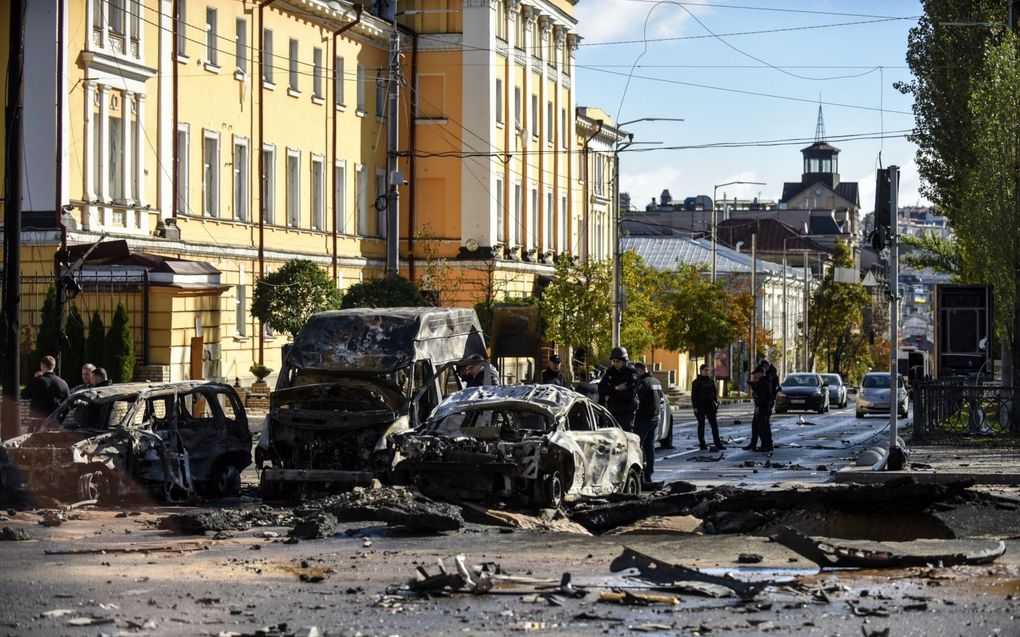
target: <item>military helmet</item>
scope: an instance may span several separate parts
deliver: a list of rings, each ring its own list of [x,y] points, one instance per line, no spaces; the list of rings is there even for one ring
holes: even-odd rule
[[[610,356],[610,360],[616,359],[626,361],[628,360],[628,352],[624,347],[618,346],[612,349]]]

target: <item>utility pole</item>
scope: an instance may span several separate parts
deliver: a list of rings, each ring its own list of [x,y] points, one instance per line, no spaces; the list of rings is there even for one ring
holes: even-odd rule
[[[398,170],[399,110],[400,54],[400,39],[398,27],[396,6],[394,1],[392,24],[390,60],[389,70],[387,180],[388,186],[386,204],[386,273],[391,276],[399,274],[399,186],[403,184],[403,175]]]
[[[755,363],[757,356],[756,344],[757,318],[757,302],[758,302],[756,269],[757,269],[756,244],[756,233],[751,235],[751,263],[752,261],[751,276],[752,306],[750,341],[750,360],[752,364]]]
[[[633,134],[628,134],[627,142],[622,145],[617,141],[614,148],[613,183],[613,209],[614,217],[612,221],[613,235],[613,268],[612,307],[613,311],[612,322],[612,343],[614,347],[622,345],[621,340],[621,333],[623,309],[623,291],[620,248],[620,226],[622,218],[620,206],[619,171],[619,153],[633,144]],[[618,127],[627,124],[635,122],[626,122],[616,126]]]
[[[6,186],[4,196],[4,325],[6,341],[3,375],[3,398],[0,410],[0,439],[6,440],[20,434],[20,420],[19,393],[20,347],[21,201],[22,145],[22,83],[24,64],[24,26],[25,0],[10,0],[10,34],[7,83],[5,177]]]
[[[902,457],[897,442],[897,425],[899,396],[898,371],[898,312],[899,308],[898,261],[898,218],[897,210],[899,171],[898,166],[888,166],[887,171],[889,179],[890,209],[890,225],[889,244],[890,248],[889,271],[890,317],[890,372],[889,407],[890,411],[889,426],[889,450],[885,462],[888,469],[894,453]]]
[[[803,251],[803,285],[804,293],[803,334],[803,353],[804,357],[802,370],[806,372],[811,370],[809,351],[809,322],[810,288],[809,261],[808,251]]]

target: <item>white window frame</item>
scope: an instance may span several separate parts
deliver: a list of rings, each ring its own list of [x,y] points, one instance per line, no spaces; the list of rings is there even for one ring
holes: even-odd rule
[[[107,120],[108,154],[106,158],[108,165],[108,192],[111,200],[120,203],[125,203],[124,179],[125,163],[126,158],[124,144],[124,127],[130,125],[130,115],[128,105],[122,101],[121,117],[108,116]]]
[[[288,49],[288,94],[300,95],[299,84],[299,68],[298,70],[300,48],[298,39],[290,37]]]
[[[557,243],[555,233],[555,212],[553,204],[554,200],[553,194],[551,190],[546,190],[545,197],[545,208],[546,232],[548,233],[549,245],[549,250],[557,251]]]
[[[233,140],[233,198],[234,216],[236,220],[246,222],[250,220],[250,144],[247,138],[235,136]]]
[[[294,228],[300,228],[301,186],[300,182],[301,166],[301,151],[287,147],[286,175],[285,179],[286,191],[287,226]],[[292,160],[296,160],[296,163],[292,169]]]
[[[217,47],[218,41],[218,12],[217,8],[210,6],[206,6],[205,43],[205,64],[218,70],[218,51]]]
[[[552,100],[547,100],[546,117],[544,124],[546,128],[546,139],[547,145],[552,146],[555,140],[554,134],[555,126],[554,104]]]
[[[263,144],[261,150],[260,161],[264,162],[262,169],[263,172],[262,176],[263,182],[260,195],[265,203],[262,205],[265,216],[264,223],[272,226],[275,222],[275,210],[276,196],[275,181],[276,159],[276,149],[275,145],[269,144]]]
[[[559,235],[559,248],[561,252],[569,252],[570,248],[570,244],[568,234],[568,213],[566,205],[566,200],[565,196],[561,196],[560,205],[561,209],[557,211],[560,224]]]
[[[272,29],[263,28],[262,35],[262,82],[270,87],[275,86],[274,79],[274,70],[273,33]]]
[[[181,214],[189,214],[189,207],[190,199],[189,195],[190,141],[190,124],[179,121],[177,128],[177,147],[176,170],[178,209]]]
[[[335,206],[334,213],[334,227],[337,233],[344,234],[347,232],[347,209],[346,205],[347,189],[347,164],[346,160],[339,160],[335,163],[333,181]]]
[[[514,86],[514,123],[516,128],[520,129],[522,126],[522,91],[520,86]]]
[[[560,113],[560,134],[561,148],[566,149],[568,145],[567,142],[568,138],[567,131],[568,120],[567,119],[567,109],[561,106]]]
[[[363,237],[368,236],[368,219],[367,198],[368,182],[367,177],[368,173],[367,168],[364,164],[355,164],[355,191],[356,231],[358,235]]]
[[[531,238],[530,245],[537,249],[539,246],[540,231],[539,224],[539,193],[536,187],[531,188],[529,224],[529,231]]]
[[[312,230],[325,231],[325,159],[323,155],[311,154],[310,159],[310,222]]]
[[[248,334],[247,293],[246,277],[244,267],[240,266],[239,270],[238,283],[235,289],[235,333],[238,338],[246,338]]]
[[[505,241],[505,229],[504,231],[506,209],[505,202],[505,188],[503,178],[497,176],[496,181],[496,236],[497,242],[501,242]]]
[[[248,56],[247,33],[248,27],[246,18],[239,17],[235,19],[235,72],[241,76],[237,79],[242,79],[247,76],[248,70]]]
[[[187,42],[187,17],[186,2],[177,2],[175,8],[176,13],[174,17],[176,24],[176,55],[180,58],[186,58]],[[97,0],[100,6],[104,5],[104,0]]]
[[[366,97],[366,77],[364,65],[359,63],[357,66],[357,114],[363,117],[366,113],[365,107]]]
[[[312,95],[313,99],[321,101],[324,100],[324,84],[323,49],[320,47],[313,47],[313,88]]]
[[[202,198],[203,206],[203,216],[217,219],[220,215],[220,159],[221,155],[220,132],[207,129],[203,129],[203,144],[202,153],[203,175],[203,194]],[[210,143],[214,143],[214,156],[210,162],[208,151]]]
[[[345,108],[345,93],[344,88],[345,84],[344,71],[344,56],[334,56],[334,72],[333,76],[334,88],[334,106],[338,108]]]
[[[521,245],[521,229],[522,221],[523,189],[521,183],[515,181],[514,186],[513,219],[511,225],[511,231],[509,239],[511,247]]]
[[[540,128],[539,124],[540,118],[539,97],[537,93],[532,93],[531,121],[529,123],[532,137],[537,139],[540,134]]]
[[[497,126],[501,126],[504,124],[503,93],[503,79],[497,77],[495,80],[495,119]]]
[[[126,35],[127,22],[125,13],[126,9],[124,0],[100,0],[108,6],[107,25],[110,33],[122,36]]]

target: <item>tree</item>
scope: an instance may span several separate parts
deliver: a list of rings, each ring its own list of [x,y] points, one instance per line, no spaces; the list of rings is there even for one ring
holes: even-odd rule
[[[98,310],[93,312],[89,326],[85,346],[85,357],[87,361],[93,364],[97,367],[106,367],[107,361],[105,346],[106,333],[104,324]]]
[[[414,239],[422,254],[421,268],[422,272],[416,282],[424,298],[432,305],[441,305],[444,299],[458,298],[466,282],[465,271],[461,268],[453,268],[450,264],[448,259],[441,257],[439,241],[434,234],[430,225],[426,223],[414,233]]]
[[[45,356],[57,357],[59,346],[59,318],[56,311],[56,287],[52,284],[48,289],[41,310],[41,318],[38,330],[35,350],[33,357],[36,365]]]
[[[382,278],[366,281],[353,285],[344,293],[341,303],[341,308],[375,308],[398,307],[416,307],[429,305],[415,284],[400,275],[390,275]]]
[[[62,359],[62,374],[73,380],[69,384],[73,386],[78,384],[77,377],[82,366],[87,362],[85,358],[85,348],[86,344],[84,320],[77,306],[71,304],[66,322],[65,331],[67,335],[67,343]]]
[[[655,320],[660,311],[656,299],[660,282],[659,274],[646,265],[641,257],[635,251],[629,250],[621,254],[621,277],[624,289],[624,297],[625,303],[622,315],[621,341],[631,348],[632,354],[639,354],[649,351],[658,341],[655,331]]]
[[[130,329],[128,313],[124,303],[120,300],[116,308],[109,331],[106,336],[107,371],[110,379],[116,383],[133,381],[135,363],[134,340]]]
[[[700,356],[727,345],[737,338],[739,331],[738,322],[728,306],[730,300],[719,283],[714,283],[705,277],[703,272],[691,265],[683,265],[675,272],[658,272],[658,290],[655,298],[659,312],[653,323],[657,335],[665,347],[671,351],[686,352]]]
[[[310,260],[294,259],[287,262],[278,270],[259,279],[253,297],[251,315],[275,330],[296,336],[312,313],[335,309],[340,306],[340,293],[335,283],[324,270]]]
[[[845,367],[871,366],[868,336],[862,328],[866,312],[871,304],[871,297],[862,284],[835,282],[834,277],[835,267],[853,267],[854,262],[851,250],[846,243],[837,240],[833,257],[833,268],[826,273],[811,299],[809,313],[810,318],[808,337],[814,357],[827,362],[831,372],[843,373]],[[815,361],[809,361],[812,368]]]
[[[560,254],[555,261],[556,280],[545,289],[539,302],[545,324],[545,340],[585,350],[585,363],[588,370],[593,361],[604,359],[609,353],[612,331],[610,293],[612,281],[611,271],[608,262],[590,261],[576,264],[570,255]]]
[[[744,341],[749,349],[751,342],[751,329],[752,321],[755,325],[755,352],[751,353],[751,358],[756,362],[768,352],[776,347],[772,331],[764,328],[761,324],[761,316],[756,317],[754,312],[755,298],[751,291],[745,292],[727,292],[725,306],[729,311],[738,334],[738,338]]]
[[[900,257],[903,264],[918,270],[930,268],[937,273],[948,274],[958,277],[961,273],[962,257],[958,243],[952,237],[945,237],[934,232],[926,232],[919,235],[912,235],[900,234],[900,240],[901,250]]]
[[[968,212],[966,222],[953,225],[962,254],[965,273],[981,273],[981,280],[995,286],[995,308],[996,332],[1002,341],[1009,344],[1012,361],[1012,379],[1005,382],[1020,387],[1020,313],[1016,312],[1016,303],[1020,295],[1020,169],[1020,104],[1016,98],[1020,93],[1020,39],[1011,32],[1002,35],[1001,41],[988,47],[982,72],[983,82],[977,85],[969,101],[976,148],[982,149],[974,159],[963,200]]]

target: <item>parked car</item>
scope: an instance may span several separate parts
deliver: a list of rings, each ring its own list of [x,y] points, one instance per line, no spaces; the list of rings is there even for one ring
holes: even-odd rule
[[[856,418],[862,418],[868,413],[890,414],[890,372],[868,372],[863,378],[856,399]],[[908,417],[909,397],[905,388],[903,374],[897,374],[897,412],[899,417]]]
[[[845,408],[848,403],[848,387],[844,382],[840,374],[831,373],[821,374],[824,383],[828,384],[828,389],[830,405],[835,404],[836,408]]]
[[[811,372],[796,372],[788,375],[782,382],[779,393],[776,398],[775,413],[784,413],[791,410],[800,410],[815,411],[823,413],[829,410],[830,404],[829,392],[821,375]]]
[[[562,503],[615,493],[639,494],[644,461],[638,436],[624,431],[606,409],[573,390],[553,385],[519,385],[504,387],[473,387],[449,396],[419,430],[394,434],[392,442],[396,450],[395,474],[433,496],[469,499],[513,499],[548,507],[559,507]]]
[[[176,502],[193,499],[198,493],[215,498],[239,493],[241,471],[251,464],[252,438],[242,403],[231,386],[213,382],[190,381],[164,384],[126,383],[81,390],[74,393],[33,432],[3,442],[10,464],[3,474],[8,489],[73,501],[94,499],[104,502],[140,497]]]
[[[387,440],[391,433],[420,426],[444,397],[464,387],[457,370],[464,365],[480,365],[491,383],[496,376],[488,360],[483,334],[475,310],[459,308],[415,307],[411,308],[352,309],[315,313],[300,331],[286,354],[255,453],[263,496],[270,500],[306,491],[333,491],[369,485],[375,477],[385,478],[393,462]]]

